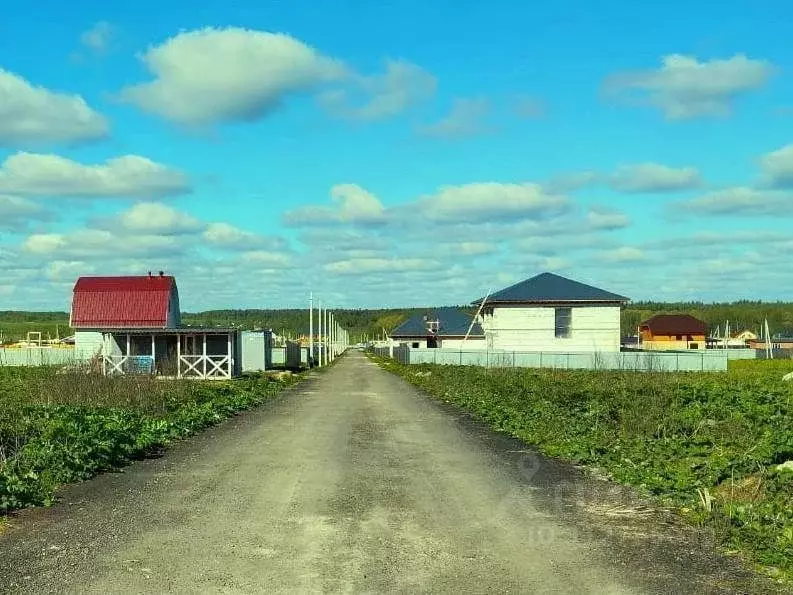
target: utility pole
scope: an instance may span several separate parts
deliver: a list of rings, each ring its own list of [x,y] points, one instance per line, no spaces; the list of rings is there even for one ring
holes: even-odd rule
[[[314,365],[313,358],[314,358],[313,351],[314,336],[313,321],[313,292],[311,292],[309,302],[310,302],[309,321],[309,342],[308,365],[310,369]]]
[[[327,306],[322,314],[323,320],[323,327],[325,330],[325,332],[321,338],[323,355],[322,357],[323,365],[327,364],[327,354],[325,346],[325,342],[327,333]]]
[[[319,327],[318,342],[317,350],[318,348],[318,365],[321,366],[323,365],[323,351],[322,347],[323,327],[323,315],[322,304],[320,300],[318,308],[318,323]]]

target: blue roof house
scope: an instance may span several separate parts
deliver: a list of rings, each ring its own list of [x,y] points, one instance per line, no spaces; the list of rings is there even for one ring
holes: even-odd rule
[[[407,345],[412,348],[460,348],[464,345],[466,350],[486,347],[483,329],[479,323],[472,324],[473,316],[454,307],[432,309],[413,316],[394,329],[390,334],[390,338],[395,342]],[[467,340],[464,339],[469,332]]]
[[[502,350],[556,352],[615,352],[621,350],[620,319],[622,307],[628,302],[629,298],[550,273],[543,273],[496,292],[487,297],[481,311],[480,320],[488,349]],[[482,305],[483,298],[473,303],[477,306]]]

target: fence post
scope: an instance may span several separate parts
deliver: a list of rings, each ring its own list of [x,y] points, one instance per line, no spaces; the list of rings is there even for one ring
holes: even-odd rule
[[[704,365],[705,358],[704,354],[705,353],[701,354],[701,371],[704,371],[705,369],[705,363]]]
[[[489,350],[486,350],[486,369],[489,369]]]
[[[512,367],[515,368],[516,366],[516,353],[513,349],[513,356]]]
[[[539,367],[542,368],[543,366],[543,351],[539,352]]]
[[[459,365],[462,366],[462,350],[460,350],[460,352]]]
[[[569,371],[570,367],[570,358],[571,354],[569,352],[567,355],[567,368]]]
[[[680,366],[679,353],[677,353],[676,356],[676,371],[680,372]]]

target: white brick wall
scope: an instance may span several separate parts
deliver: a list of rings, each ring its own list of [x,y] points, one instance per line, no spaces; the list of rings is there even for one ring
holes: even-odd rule
[[[491,349],[556,352],[595,351],[611,352],[620,350],[620,306],[572,306],[571,334],[569,338],[556,338],[555,333],[555,306],[500,305],[494,306],[493,313],[484,317],[483,324]],[[562,308],[568,305],[560,304]]]

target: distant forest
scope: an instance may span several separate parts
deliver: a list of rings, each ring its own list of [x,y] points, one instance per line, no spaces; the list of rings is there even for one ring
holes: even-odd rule
[[[634,302],[624,309],[622,316],[622,335],[634,335],[640,322],[657,313],[687,313],[705,321],[712,330],[718,326],[723,331],[728,320],[733,331],[748,329],[757,333],[767,318],[772,335],[793,336],[793,303],[776,303],[742,301],[722,304]],[[282,310],[214,310],[196,313],[182,312],[182,323],[191,326],[230,326],[244,329],[271,328],[279,334],[294,336],[308,333],[308,310],[286,309]],[[339,324],[348,329],[353,342],[361,341],[365,336],[371,338],[382,337],[384,332],[388,333],[411,315],[427,311],[431,308],[406,308],[402,309],[343,309],[334,311]],[[69,335],[68,314],[63,312],[34,312],[0,311],[0,333],[4,342],[24,339],[28,331],[41,331],[44,338]],[[473,311],[470,307],[460,306],[467,311]]]

